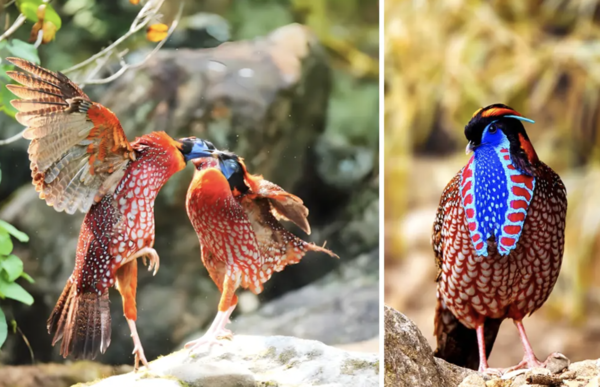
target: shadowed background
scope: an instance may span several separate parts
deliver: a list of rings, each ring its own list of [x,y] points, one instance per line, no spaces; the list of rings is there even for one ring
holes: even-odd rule
[[[524,323],[536,354],[543,360],[551,352],[560,351],[573,361],[600,357],[600,255],[597,250],[600,239],[600,166],[599,162],[600,52],[600,1],[477,1],[455,0],[446,2],[386,0],[385,8],[385,166],[385,303],[413,318],[434,347],[433,325],[436,271],[430,237],[437,206],[444,187],[468,160],[464,152],[467,142],[463,133],[464,126],[478,108],[497,102],[505,103],[537,123],[524,125],[540,158],[558,172],[566,185],[569,203],[566,230],[566,248],[559,280],[546,304]],[[522,357],[522,349],[515,326],[508,320],[502,327],[490,360],[491,367],[505,367],[519,363]]]
[[[319,254],[307,255],[301,263],[273,276],[259,297],[240,291],[240,304],[234,316],[233,332],[266,335],[283,334],[320,340],[332,345],[347,345],[375,338],[378,328],[378,4],[355,1],[272,1],[185,1],[184,19],[165,47],[140,69],[131,71],[110,85],[85,87],[87,95],[116,112],[129,139],[154,130],[164,130],[175,138],[193,135],[212,140],[218,148],[229,149],[245,157],[250,172],[260,174],[301,197],[310,210],[311,236],[300,235],[319,244],[325,243],[342,258],[338,261]],[[169,352],[202,332],[215,316],[219,293],[202,266],[197,238],[184,210],[185,193],[194,169],[189,166],[165,185],[156,202],[156,249],[162,261],[156,278],[141,270],[138,280],[138,328],[148,360]],[[32,307],[2,300],[3,307],[29,340],[36,362],[63,361],[52,346],[44,324],[73,268],[76,242],[83,215],[57,213],[38,198],[30,182],[25,140],[0,148],[0,167],[4,176],[0,185],[0,216],[31,236],[29,243],[16,245],[15,254],[24,259],[25,269],[36,281],[35,285],[22,284],[36,299]],[[41,64],[53,70],[60,70],[86,59],[125,33],[139,9],[125,1],[74,0],[53,4],[64,21],[55,41],[40,48]],[[107,364],[130,364],[132,347],[118,292],[111,290],[112,342],[106,354],[96,359]],[[20,334],[11,334],[0,354],[0,364],[31,364],[30,352]],[[130,63],[141,59],[150,46],[142,34],[130,44]],[[0,115],[0,138],[7,138],[23,128],[8,117]],[[176,14],[179,2],[166,2],[163,8],[166,23]],[[27,24],[14,37],[26,40],[29,32]],[[227,39],[233,42],[213,49]]]

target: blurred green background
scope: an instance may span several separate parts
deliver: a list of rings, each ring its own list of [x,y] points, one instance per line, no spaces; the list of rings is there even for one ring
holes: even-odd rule
[[[600,2],[584,0],[495,0],[407,1],[389,0],[385,3],[385,196],[385,302],[415,320],[433,346],[433,316],[435,305],[435,271],[434,256],[429,241],[432,225],[441,193],[446,184],[467,161],[463,129],[476,109],[497,102],[505,103],[537,123],[525,126],[540,158],[560,174],[567,187],[569,204],[566,234],[566,249],[559,281],[546,305],[525,323],[538,357],[544,358],[553,351],[562,352],[572,359],[597,358],[600,339],[600,204],[600,135]],[[523,357],[516,330],[510,322],[505,322],[492,354],[490,365],[500,367],[515,364]]]
[[[312,129],[317,139],[307,148],[314,166],[303,168],[303,178],[283,187],[301,196],[311,210],[314,242],[326,244],[343,258],[338,262],[316,255],[274,277],[262,296],[248,304],[250,313],[263,304],[317,281],[333,283],[349,273],[343,268],[356,262],[368,262],[368,270],[355,269],[353,276],[367,278],[372,291],[370,305],[377,304],[378,242],[378,80],[379,30],[377,2],[334,0],[302,0],[200,1],[184,0],[184,14],[179,26],[162,50],[175,57],[178,50],[212,48],[226,41],[259,38],[282,26],[292,23],[303,23],[314,32],[326,57],[328,83],[301,85],[323,90],[327,100],[322,109],[324,126]],[[26,150],[28,142],[21,140],[0,149],[0,166],[3,176],[0,186],[0,215],[9,216],[11,222],[31,236],[28,244],[16,244],[15,252],[25,261],[25,269],[37,282],[32,285],[22,284],[34,295],[35,303],[30,307],[6,301],[0,303],[17,322],[30,342],[36,362],[61,361],[44,328],[45,321],[72,267],[81,217],[56,214],[33,196]],[[176,348],[188,336],[210,322],[216,311],[218,295],[201,264],[197,242],[183,208],[186,186],[170,182],[157,201],[157,249],[162,258],[161,271],[156,278],[140,278],[138,292],[139,324],[146,320],[147,328],[138,326],[148,359]],[[55,70],[65,69],[86,59],[123,35],[141,7],[125,0],[70,0],[51,2],[63,21],[54,42],[40,46],[39,54],[42,66]],[[111,348],[98,360],[110,364],[131,363],[131,344],[117,291],[112,291],[113,337]],[[92,99],[100,100],[109,93],[112,98],[122,98],[139,86],[137,76],[127,75],[117,85],[88,86],[84,89]],[[11,334],[0,355],[0,364],[31,364],[30,353],[19,334]],[[113,99],[105,102],[120,118],[130,139],[145,128],[135,111],[122,111],[124,104]],[[136,63],[153,47],[142,31],[121,47],[130,50],[129,62]],[[0,139],[17,133],[23,128],[4,114],[0,114]],[[169,24],[177,14],[179,1],[166,1],[162,8],[162,22]],[[371,338],[354,336],[338,329],[340,335],[330,344],[346,344]],[[190,125],[166,130],[173,135],[207,134]],[[27,22],[11,37],[27,41],[33,23]],[[0,20],[14,20],[18,14],[14,6],[8,6],[0,16]],[[160,289],[174,290],[182,288],[177,302],[172,302]],[[377,329],[377,307],[373,306],[369,330]],[[171,316],[171,307],[184,303],[182,315]],[[169,327],[158,328],[161,317],[168,316]],[[216,145],[235,149],[235,144],[216,141]],[[311,95],[301,88],[292,95]],[[265,176],[286,174],[275,169]],[[68,74],[77,80],[82,74]],[[109,67],[118,69],[118,63],[111,63]],[[188,179],[191,170],[181,174]],[[266,173],[254,168],[252,173]],[[187,302],[196,305],[187,309]],[[281,98],[291,98],[287,92]]]

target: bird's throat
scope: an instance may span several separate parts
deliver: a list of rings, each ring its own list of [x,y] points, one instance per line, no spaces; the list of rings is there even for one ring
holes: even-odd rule
[[[488,256],[488,241],[493,238],[496,243],[499,255],[507,255],[515,248],[522,232],[527,213],[535,188],[535,178],[522,173],[513,165],[508,148],[481,147],[477,150],[465,167],[462,172],[461,193],[465,215],[473,245],[478,256]]]

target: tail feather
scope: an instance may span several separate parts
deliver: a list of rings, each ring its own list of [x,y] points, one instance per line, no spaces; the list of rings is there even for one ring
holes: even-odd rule
[[[94,359],[98,352],[104,353],[110,344],[111,326],[108,291],[104,292],[100,295],[96,293],[85,293],[77,294],[75,283],[69,280],[62,293],[47,323],[48,332],[54,336],[52,342],[53,346],[62,339],[60,353],[64,357],[71,355],[76,359]]]
[[[435,356],[458,366],[477,370],[480,362],[478,345],[476,331],[467,327],[461,323],[445,305],[442,301],[438,299],[434,321],[434,330],[437,341],[437,347],[434,353]],[[495,319],[487,318],[484,324],[486,357],[489,357],[501,324],[504,319]]]

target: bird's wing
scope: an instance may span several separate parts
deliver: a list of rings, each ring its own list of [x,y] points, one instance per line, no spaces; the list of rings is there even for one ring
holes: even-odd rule
[[[8,89],[21,99],[10,101],[18,111],[16,118],[18,122],[27,127],[22,136],[31,141],[28,151],[31,164],[33,182],[42,199],[59,211],[64,211],[71,214],[78,210],[86,212],[92,204],[101,200],[104,195],[114,189],[122,176],[128,162],[135,159],[135,154],[125,135],[118,119],[110,110],[99,104],[90,100],[86,94],[63,74],[50,71],[25,60],[16,58],[8,58],[9,61],[26,72],[11,71],[6,73],[13,79],[23,85],[7,85]]]
[[[303,201],[298,197],[287,192],[277,185],[264,179],[259,179],[255,185],[256,191],[252,193],[257,197],[261,197],[266,198],[270,202],[273,215],[278,219],[284,219],[292,222],[302,229],[307,234],[311,233],[310,225],[307,219],[309,211],[303,204]]]
[[[451,210],[460,205],[460,193],[461,173],[459,172],[448,184],[445,188],[441,196],[433,227],[431,241],[434,252],[437,269],[437,277],[436,281],[439,280],[442,271],[443,257],[443,252],[445,239],[444,230],[444,223],[452,220],[447,218],[452,212]]]

